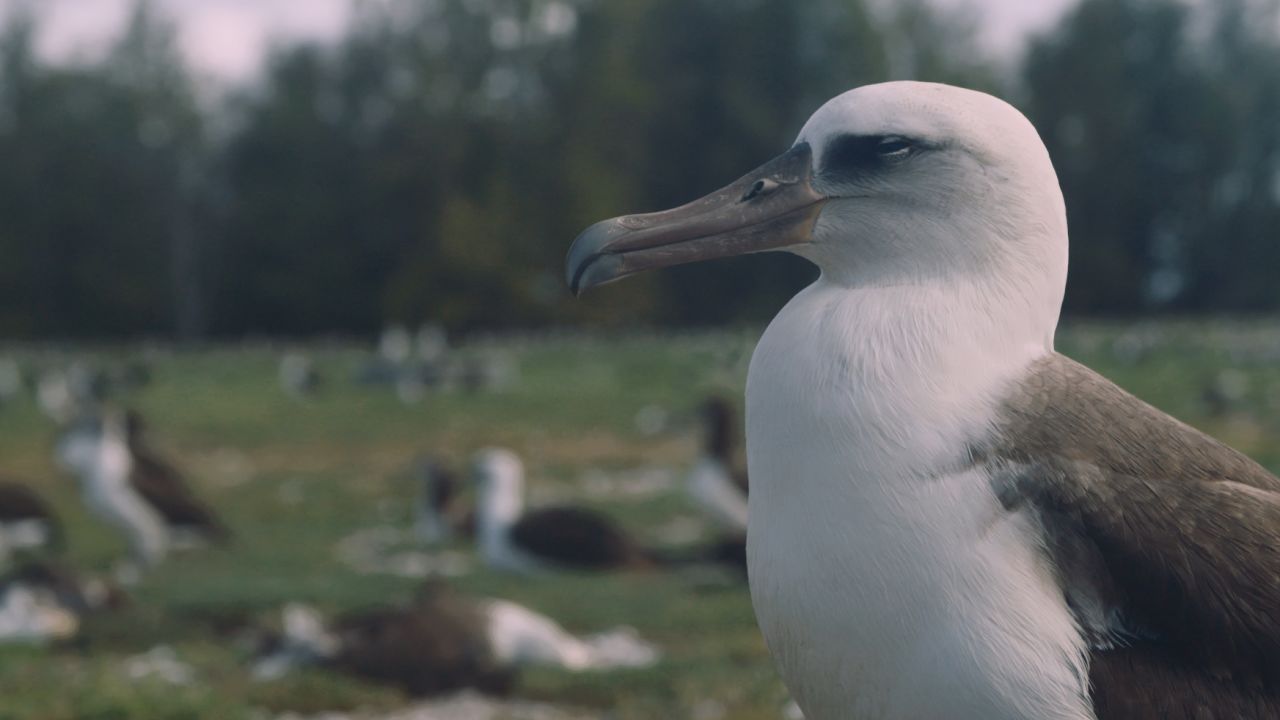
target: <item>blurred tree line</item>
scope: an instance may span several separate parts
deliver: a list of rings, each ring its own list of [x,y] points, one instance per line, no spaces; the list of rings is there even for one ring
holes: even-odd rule
[[[1092,313],[1280,310],[1280,47],[1277,0],[1221,0],[1192,6],[1178,0],[1084,0],[1051,31],[1033,40],[1017,67],[999,67],[979,52],[971,16],[937,10],[925,1],[823,0],[395,0],[356,3],[355,24],[338,44],[276,47],[259,82],[229,93],[209,93],[183,64],[171,20],[142,0],[112,49],[95,62],[50,66],[34,53],[39,13],[16,12],[0,35],[0,337],[220,337],[259,334],[368,333],[388,322],[441,321],[453,330],[580,323],[706,324],[764,320],[815,271],[786,256],[752,257],[640,277],[576,302],[569,299],[561,275],[563,254],[577,231],[600,217],[677,205],[724,184],[788,146],[809,112],[845,88],[888,79],[915,78],[961,84],[1002,94],[1026,111],[1045,136],[1067,194],[1073,238],[1068,311]]]

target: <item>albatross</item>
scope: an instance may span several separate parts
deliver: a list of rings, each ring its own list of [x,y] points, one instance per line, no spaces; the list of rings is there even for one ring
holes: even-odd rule
[[[58,518],[44,498],[27,484],[20,481],[0,479],[0,563],[9,559],[13,553],[27,550],[50,549],[63,543],[62,528]]]
[[[586,508],[570,505],[545,507],[526,510],[524,506],[525,471],[522,461],[514,452],[501,448],[487,448],[476,453],[473,464],[477,491],[476,533],[481,556],[490,567],[511,572],[534,573],[557,570],[601,571],[651,568],[656,559],[652,554],[606,516]]]
[[[135,412],[107,411],[86,416],[60,433],[55,452],[59,464],[79,477],[82,495],[91,512],[121,530],[129,540],[132,566],[121,568],[130,575],[159,563],[174,546],[192,546],[208,542],[227,542],[230,537],[228,530],[214,511],[196,497],[179,472],[154,452],[147,441],[142,418]]]
[[[521,668],[531,665],[556,667],[572,672],[601,671],[652,666],[661,656],[657,648],[638,637],[632,628],[622,627],[586,637],[574,636],[550,618],[508,600],[465,597],[440,580],[430,580],[422,586],[411,604],[400,606],[373,608],[348,614],[329,624],[308,606],[292,604],[284,610],[284,634],[274,637],[257,660],[252,673],[259,680],[274,680],[301,665],[320,664],[402,688],[415,696],[433,696],[469,687],[491,694],[508,695]]]
[[[790,251],[818,265],[820,277],[791,300],[768,326],[751,359],[746,392],[748,463],[751,480],[748,543],[751,594],[760,627],[784,681],[809,720],[906,718],[1099,720],[1157,718],[1280,718],[1280,480],[1238,452],[1155,409],[1053,349],[1067,272],[1068,236],[1063,196],[1048,154],[1031,122],[1007,103],[979,92],[939,84],[895,82],[857,88],[828,101],[806,122],[790,150],[718,192],[675,210],[606,220],[583,231],[568,252],[567,279],[575,292],[650,268],[766,250]]]

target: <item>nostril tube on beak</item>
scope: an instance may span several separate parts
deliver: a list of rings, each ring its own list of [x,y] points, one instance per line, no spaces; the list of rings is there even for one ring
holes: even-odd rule
[[[752,184],[743,195],[740,202],[745,202],[768,193],[777,188],[779,184],[775,181],[768,179],[759,179]]]
[[[808,144],[802,142],[731,184],[702,198],[673,209],[600,221],[583,231],[572,243],[565,261],[566,281],[574,293],[647,270],[716,258],[790,248],[808,243],[827,197],[812,187],[812,153]]]

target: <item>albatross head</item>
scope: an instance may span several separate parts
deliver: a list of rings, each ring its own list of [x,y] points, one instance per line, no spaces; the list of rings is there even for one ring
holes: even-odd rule
[[[915,82],[893,82],[856,88],[829,101],[808,120],[791,149],[723,189],[680,208],[657,213],[619,217],[592,225],[575,240],[567,259],[567,281],[576,292],[651,268],[767,250],[785,250],[808,258],[820,267],[824,280],[855,288],[949,283],[977,290],[971,295],[1020,306],[1050,338],[1056,323],[1066,277],[1067,239],[1064,203],[1048,154],[1030,122],[1009,104],[986,94],[945,85]]]

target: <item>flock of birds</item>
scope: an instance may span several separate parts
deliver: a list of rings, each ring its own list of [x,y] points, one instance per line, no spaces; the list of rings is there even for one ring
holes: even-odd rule
[[[469,392],[501,390],[517,381],[517,370],[507,357],[496,354],[480,354],[468,355],[451,352],[447,334],[437,325],[427,324],[413,333],[401,326],[393,326],[384,331],[379,341],[376,356],[356,370],[355,379],[359,384],[391,386],[401,401],[409,405],[421,402],[429,391],[456,389]],[[317,394],[325,386],[325,379],[309,355],[298,351],[286,353],[280,360],[278,381],[285,392],[296,399],[305,400]]]
[[[82,363],[30,380],[16,361],[0,359],[0,406],[29,391],[59,429],[54,449],[56,464],[77,480],[80,495],[91,515],[121,534],[128,550],[108,576],[94,577],[74,572],[59,558],[66,545],[64,529],[51,505],[27,483],[0,480],[0,597],[0,643],[66,642],[78,636],[88,615],[114,611],[128,602],[128,588],[173,553],[233,542],[227,522],[193,491],[176,464],[156,450],[143,415],[116,402],[150,382],[145,364],[101,368]],[[574,504],[526,505],[526,471],[520,456],[505,448],[476,451],[466,472],[434,457],[419,462],[419,489],[408,534],[423,550],[470,543],[479,562],[497,571],[529,575],[567,571],[596,573],[715,567],[729,568],[728,575],[745,577],[748,482],[740,446],[741,430],[734,402],[712,395],[700,404],[701,452],[684,474],[683,489],[718,535],[690,552],[650,547],[602,514]],[[311,607],[295,603],[282,608],[280,627],[259,632],[251,674],[260,681],[280,678],[300,667],[317,665],[401,688],[414,696],[434,696],[462,689],[506,695],[522,667],[536,663],[577,671],[646,666],[658,660],[659,651],[626,627],[588,637],[574,636],[553,619],[505,599],[468,597],[440,578],[453,571],[437,564],[428,572],[400,573],[430,576],[409,602],[327,619]],[[384,334],[374,356],[356,371],[357,382],[390,386],[403,402],[418,402],[426,391],[448,388],[481,391],[512,383],[516,370],[499,358],[459,358],[434,328],[411,335],[395,327]],[[296,399],[310,399],[326,385],[309,356],[289,351],[279,361],[280,390]],[[1204,382],[1204,397],[1232,397],[1230,379],[1216,376]],[[1119,336],[1112,354],[1121,361],[1134,330]],[[1166,338],[1154,338],[1144,344],[1158,347]]]
[[[145,369],[103,372],[79,365],[35,383],[35,398],[59,427],[54,452],[57,465],[77,480],[80,497],[91,515],[120,534],[128,550],[107,576],[95,578],[73,572],[61,558],[66,536],[53,508],[28,483],[0,481],[0,559],[9,570],[0,580],[0,643],[48,643],[74,639],[88,615],[110,611],[128,602],[128,589],[174,553],[238,542],[217,510],[202,500],[186,481],[177,464],[154,449],[146,419],[136,410],[123,408],[119,398],[148,381]],[[505,695],[522,667],[537,663],[576,672],[649,666],[660,658],[658,649],[626,627],[582,638],[567,631],[555,620],[506,599],[469,597],[436,573],[427,577],[412,601],[327,619],[308,605],[290,604],[282,609],[280,629],[259,629],[251,674],[259,680],[277,679],[300,667],[316,665],[398,687],[415,696],[434,696],[464,689]],[[407,531],[424,550],[470,542],[480,563],[497,571],[527,575],[564,572],[599,573],[718,567],[731,583],[745,578],[746,482],[734,404],[716,395],[702,403],[703,450],[687,474],[687,493],[719,531],[717,539],[693,550],[651,548],[604,515],[573,503],[527,507],[525,466],[514,451],[497,447],[477,451],[465,473],[438,459],[424,459],[412,527]],[[410,402],[415,394],[401,388],[407,375],[428,386],[450,378],[473,390],[505,377],[492,362],[471,368],[449,358],[445,344],[417,343],[422,353],[405,352],[404,334],[396,330],[384,337],[378,357],[360,371],[359,380],[393,383],[400,398]],[[322,384],[307,358],[295,353],[281,359],[279,384],[288,395],[304,396]],[[21,373],[14,363],[0,362],[0,375]],[[474,491],[463,493],[463,477],[468,475]]]

